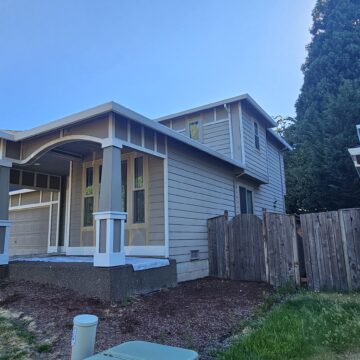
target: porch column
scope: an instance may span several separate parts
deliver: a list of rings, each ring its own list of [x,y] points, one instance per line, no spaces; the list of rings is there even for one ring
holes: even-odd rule
[[[8,220],[9,196],[9,188],[10,168],[5,166],[0,166],[0,265],[4,265],[8,264],[9,260],[8,249],[8,244],[10,232],[10,221]]]
[[[121,157],[121,148],[113,145],[103,148],[103,159],[101,185],[100,191],[99,206],[98,212],[94,213],[96,232],[96,247],[94,257],[94,266],[107,267],[116,266],[125,264],[124,227],[127,214],[122,210]]]

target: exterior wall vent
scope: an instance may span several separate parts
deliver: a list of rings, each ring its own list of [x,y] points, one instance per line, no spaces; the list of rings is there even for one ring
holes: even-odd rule
[[[199,260],[199,250],[190,250],[190,259],[191,261],[198,260]]]

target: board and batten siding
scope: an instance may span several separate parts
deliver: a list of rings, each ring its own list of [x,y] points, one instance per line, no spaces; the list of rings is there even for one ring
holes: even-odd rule
[[[146,245],[164,245],[165,237],[164,226],[165,228],[164,205],[164,160],[159,158],[149,156],[149,193],[148,197],[149,201],[149,237]]]
[[[226,209],[231,217],[235,215],[233,177],[231,167],[218,160],[178,142],[168,139],[168,189],[169,211],[169,247],[170,257],[177,260],[178,282],[208,276],[208,242],[207,219],[223,214]],[[199,250],[199,260],[190,259],[192,250]]]
[[[245,163],[246,171],[248,174],[260,179],[265,182],[267,182],[269,177],[268,171],[267,158],[267,148],[266,129],[259,121],[258,124],[259,133],[260,151],[255,146],[254,119],[251,115],[244,111],[242,111],[242,117],[244,136],[245,158]]]

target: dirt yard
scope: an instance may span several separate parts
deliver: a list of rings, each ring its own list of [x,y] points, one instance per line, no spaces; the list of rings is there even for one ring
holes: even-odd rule
[[[226,344],[226,340],[242,319],[249,318],[266,293],[272,291],[268,285],[259,283],[228,281],[208,278],[180,284],[174,289],[166,290],[134,298],[122,303],[113,304],[80,296],[71,291],[27,282],[0,282],[0,309],[16,314],[18,318],[27,317],[38,343],[48,343],[48,353],[34,356],[34,358],[59,359],[69,359],[72,320],[75,315],[82,313],[90,313],[99,316],[99,323],[96,344],[96,351],[100,351],[128,340],[144,340],[194,349],[200,353],[202,359],[210,359],[213,352]]]

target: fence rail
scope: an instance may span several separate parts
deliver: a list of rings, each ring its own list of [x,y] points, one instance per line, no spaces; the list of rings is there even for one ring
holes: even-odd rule
[[[308,287],[314,290],[343,290],[360,289],[360,209],[346,209],[337,211],[301,215],[299,219],[293,215],[264,212],[262,220],[255,215],[241,214],[228,221],[227,214],[208,220],[209,240],[209,255],[210,275],[237,280],[266,281],[275,286],[279,286],[291,280],[299,286],[302,273],[306,276]]]

